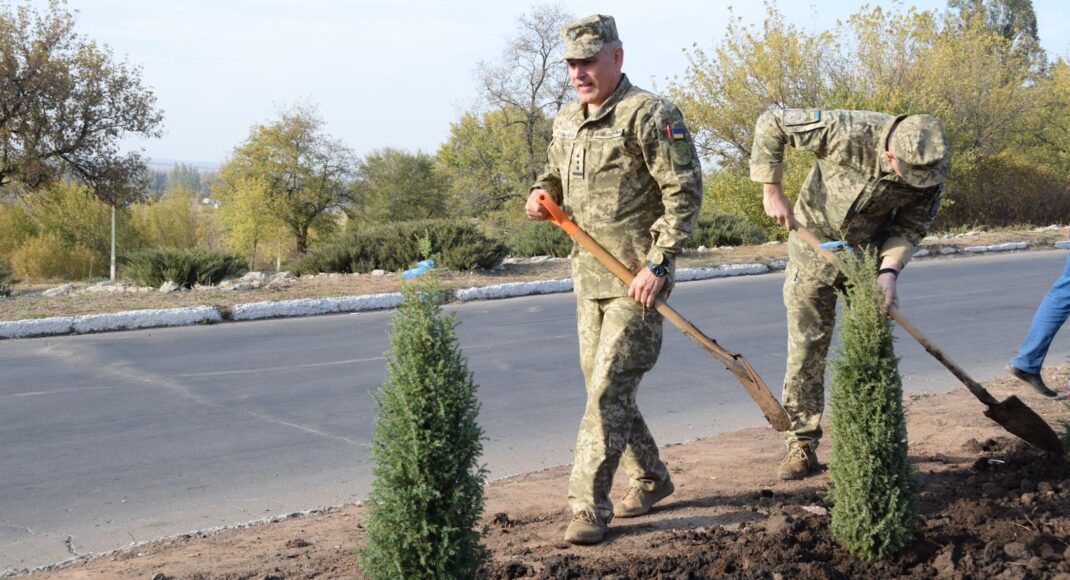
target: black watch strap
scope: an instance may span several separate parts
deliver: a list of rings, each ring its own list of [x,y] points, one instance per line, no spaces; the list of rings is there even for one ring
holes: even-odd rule
[[[651,261],[648,261],[647,266],[649,270],[653,273],[655,277],[661,278],[666,276],[668,274],[668,270],[666,266],[662,264],[655,263]]]

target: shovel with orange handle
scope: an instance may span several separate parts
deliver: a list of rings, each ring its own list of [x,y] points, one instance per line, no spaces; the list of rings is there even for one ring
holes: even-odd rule
[[[790,420],[784,409],[746,359],[740,354],[730,352],[719,345],[714,339],[707,337],[659,297],[654,308],[674,325],[731,371],[759,407],[770,425],[777,431],[786,431],[790,426]],[[539,196],[538,201],[549,213],[549,221],[560,227],[573,239],[593,255],[626,285],[630,285],[634,277],[633,273],[585,232],[579,228],[549,196],[544,194]]]
[[[971,393],[987,406],[984,414],[1010,432],[1038,448],[1055,453],[1063,453],[1063,446],[1061,440],[1048,424],[1028,406],[1014,395],[1000,402],[971,377],[948,356],[933,343],[898,310],[893,308],[888,316],[896,322],[928,352],[941,363],[967,387]],[[830,250],[821,247],[821,242],[807,228],[796,224],[794,232],[816,251],[833,264],[842,269],[840,258]]]

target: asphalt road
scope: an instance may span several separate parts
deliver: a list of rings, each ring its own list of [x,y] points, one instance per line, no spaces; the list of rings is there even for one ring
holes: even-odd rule
[[[247,522],[268,516],[363,500],[370,488],[369,444],[375,424],[372,394],[382,382],[391,312],[344,315],[0,342],[0,571],[34,567],[189,531]],[[487,436],[484,458],[493,479],[568,463],[584,400],[576,350],[573,295],[563,294],[464,304],[447,308],[459,316],[458,337],[480,389],[481,423]],[[997,376],[1016,350],[1037,304],[1064,265],[1064,250],[913,263],[901,278],[902,312],[979,381]],[[730,373],[668,324],[662,358],[641,386],[640,404],[658,442],[665,445],[764,423],[760,413]],[[669,300],[678,311],[727,348],[744,354],[779,396],[785,348],[781,274],[683,283]],[[943,392],[958,386],[954,378],[905,334],[896,343],[906,390]],[[1070,338],[1059,336],[1048,358],[1049,364],[1062,364],[1070,350]]]

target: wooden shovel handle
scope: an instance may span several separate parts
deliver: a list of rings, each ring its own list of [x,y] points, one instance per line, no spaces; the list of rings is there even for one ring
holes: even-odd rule
[[[897,309],[893,308],[889,312],[889,317],[896,322],[928,352],[949,370],[954,375],[983,403],[990,406],[998,404],[997,400],[965,371],[931,341]],[[815,235],[803,226],[796,224],[795,233],[803,240],[842,272],[843,265],[839,257],[831,251],[821,247],[821,243]]]
[[[776,431],[784,431],[790,428],[790,420],[786,412],[747,360],[742,355],[730,352],[722,347],[713,339],[704,334],[662,299],[657,297],[654,308],[674,325],[721,362],[733,373],[757,404],[770,424]],[[587,250],[626,285],[630,285],[635,275],[595,240],[575,224],[549,196],[541,194],[537,200],[548,212],[550,221],[561,228],[574,240]]]

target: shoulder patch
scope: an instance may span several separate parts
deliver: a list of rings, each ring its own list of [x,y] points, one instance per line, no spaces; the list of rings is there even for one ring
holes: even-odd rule
[[[784,124],[788,126],[794,126],[815,123],[821,120],[821,110],[814,110],[792,109],[784,112]]]
[[[678,166],[686,166],[690,164],[692,160],[691,148],[688,142],[683,140],[673,141],[670,146],[670,156],[674,164]]]

